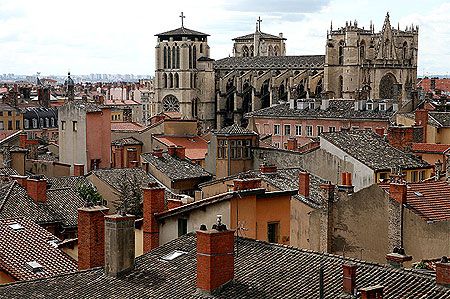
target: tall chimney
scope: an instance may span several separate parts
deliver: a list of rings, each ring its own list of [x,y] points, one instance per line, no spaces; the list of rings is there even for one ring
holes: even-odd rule
[[[234,179],[233,182],[233,191],[238,191],[245,190],[256,189],[261,188],[261,182],[262,182],[261,178],[247,178],[245,179]]]
[[[401,248],[395,247],[392,253],[387,254],[386,256],[386,260],[389,265],[394,268],[403,268],[403,263],[412,260],[412,256],[407,255],[405,252],[404,248]]]
[[[406,204],[407,200],[407,188],[406,184],[398,183],[390,183],[389,190],[389,197],[394,200],[401,204]]]
[[[101,206],[95,206],[93,207],[84,207],[78,209],[78,266],[79,270],[88,269],[105,265],[104,264],[104,248],[105,244],[104,231],[105,227],[104,222],[104,217],[107,213],[109,209]]]
[[[427,141],[427,126],[429,117],[428,112],[428,110],[424,109],[417,109],[415,112],[415,121],[416,125],[419,125],[423,127],[423,139],[426,144]]]
[[[353,295],[356,288],[356,272],[357,268],[356,264],[343,264],[343,289],[345,293]]]
[[[200,292],[211,293],[216,290],[218,290],[234,279],[234,230],[228,230],[225,225],[221,223],[221,216],[218,214],[218,220],[211,230],[206,230],[206,226],[202,226],[203,230],[197,230],[197,288]]]
[[[135,234],[134,230],[135,216],[131,215],[123,215],[115,214],[113,215],[109,215],[105,217],[105,248],[104,252],[105,256],[105,272],[107,276],[117,277],[126,274],[134,269],[135,251]]]
[[[265,163],[260,164],[260,168],[259,169],[261,174],[274,173],[278,172],[277,171],[277,166],[274,164],[270,164],[263,162]]]
[[[307,198],[309,197],[310,189],[310,175],[308,172],[300,171],[299,174],[299,194]]]
[[[74,163],[73,165],[74,169],[74,171],[73,175],[76,176],[84,176],[84,164],[78,164]]]
[[[363,288],[359,290],[361,294],[361,299],[383,299],[383,293],[384,287],[380,285],[376,285],[374,286]]]
[[[143,216],[144,220],[143,227],[143,232],[144,236],[143,243],[143,247],[144,253],[156,248],[159,246],[159,224],[155,216],[156,213],[164,212],[164,196],[165,192],[164,188],[156,187],[150,188],[146,187],[148,188],[143,188]]]
[[[27,178],[28,178],[27,176],[15,175],[11,175],[10,177],[23,187],[26,191],[27,188]]]
[[[182,146],[177,146],[175,150],[176,154],[176,155],[180,160],[184,160],[185,158],[185,152],[186,148]]]
[[[287,150],[296,151],[297,151],[298,147],[297,139],[295,138],[289,138],[287,141]]]
[[[28,177],[26,185],[27,192],[28,194],[35,202],[40,203],[45,203],[47,199],[46,192],[47,194],[47,181],[45,178],[38,176],[30,176],[32,177]]]
[[[442,285],[446,287],[450,287],[450,262],[448,258],[449,257],[443,256],[440,262],[436,263],[436,283],[440,285]]]

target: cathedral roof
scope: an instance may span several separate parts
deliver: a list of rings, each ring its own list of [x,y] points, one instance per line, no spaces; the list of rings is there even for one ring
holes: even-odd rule
[[[281,37],[273,35],[266,33],[260,32],[260,38],[265,39],[273,39],[282,40],[286,40],[286,38]],[[233,41],[242,40],[254,39],[255,33],[250,33],[252,34],[249,34],[232,39]]]
[[[323,68],[325,57],[324,55],[306,55],[302,56],[268,56],[246,57],[229,57],[218,60],[214,63],[214,68],[219,69],[225,69],[229,68],[236,69],[271,69],[296,68],[300,69],[317,68]]]
[[[203,36],[205,37],[210,35],[208,34],[207,34],[192,30],[184,27],[180,27],[180,28],[157,34],[155,36],[199,36]]]

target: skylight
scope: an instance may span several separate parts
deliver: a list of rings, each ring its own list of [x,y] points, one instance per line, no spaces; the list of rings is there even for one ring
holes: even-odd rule
[[[24,228],[21,224],[17,223],[12,223],[14,224],[10,224],[9,227],[16,231],[24,230]]]
[[[32,262],[27,262],[27,266],[34,272],[32,273],[38,273],[43,271],[44,270],[42,265],[41,265],[36,261],[30,261]]]
[[[415,191],[414,194],[418,197],[422,197],[423,195],[423,194],[417,191]]]
[[[168,254],[161,257],[161,259],[167,261],[171,261],[182,255],[187,254],[187,252],[176,250]]]

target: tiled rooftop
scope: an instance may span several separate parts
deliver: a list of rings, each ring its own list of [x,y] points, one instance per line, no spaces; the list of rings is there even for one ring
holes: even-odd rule
[[[255,299],[292,298],[315,299],[319,298],[319,265],[323,267],[325,285],[324,290],[324,298],[339,298],[342,294],[342,264],[350,262],[356,264],[357,268],[356,288],[360,288],[378,285],[385,286],[383,298],[388,299],[408,298],[439,299],[450,297],[450,289],[436,285],[434,276],[403,269],[395,269],[390,267],[329,254],[315,252],[246,239],[238,238],[236,242],[235,269],[235,279],[212,298],[224,299],[237,298]],[[61,275],[45,279],[0,286],[0,297],[5,299],[16,298],[51,298],[55,299],[71,297],[82,299],[95,298],[205,298],[202,293],[196,291],[196,234],[187,234],[137,258],[134,271],[120,278],[106,277],[102,268],[98,268],[66,275]],[[171,261],[163,261],[161,257],[175,250],[187,252]]]
[[[266,33],[262,32],[259,33],[259,34],[262,39],[274,39],[278,40],[282,39],[286,40],[286,39],[281,37]],[[253,33],[234,38],[231,40],[246,40],[250,39],[253,41],[255,34],[256,33]]]
[[[306,56],[268,56],[246,57],[230,57],[221,59],[214,62],[214,68],[218,70],[223,69],[228,69],[232,70],[241,69],[261,69],[265,70],[270,69],[300,69],[323,68],[325,56],[323,55],[312,55]]]
[[[396,169],[399,167],[402,169],[410,169],[431,167],[429,164],[413,155],[408,154],[393,147],[376,133],[368,130],[347,130],[349,131],[344,131],[329,133],[324,133],[319,137],[326,140],[361,162],[370,168],[376,171]]]
[[[450,221],[450,185],[444,181],[424,181],[426,182],[414,183],[407,183],[407,207],[427,221]],[[379,185],[389,194],[389,184]]]
[[[0,219],[0,270],[4,271],[17,280],[25,280],[36,279],[68,273],[72,273],[77,271],[77,263],[71,258],[50,242],[59,240],[46,230],[27,218],[13,218],[11,219]],[[35,262],[42,266],[42,270],[35,273],[26,263]],[[19,224],[16,231],[10,225]]]
[[[157,34],[154,36],[209,36],[209,34],[202,33],[194,30],[189,29],[184,27],[180,27],[180,28]]]
[[[124,179],[131,179],[134,174],[142,185],[146,185],[149,183],[155,183],[156,181],[154,177],[147,173],[143,170],[139,168],[123,168],[121,169],[101,169],[92,171],[93,174],[106,183],[118,191],[120,188],[120,181]]]
[[[444,144],[424,143],[413,143],[412,146],[412,150],[413,152],[424,153],[431,153],[442,154],[446,152],[450,149],[450,144]]]
[[[159,136],[154,136],[154,138],[167,146],[181,146],[185,147],[185,155],[188,159],[193,160],[205,159],[206,154],[208,149],[208,145],[205,139],[198,136],[188,137]]]
[[[233,123],[231,126],[225,127],[215,132],[215,135],[222,136],[226,136],[245,135],[257,135],[256,133],[246,128],[241,127],[241,126],[236,123]]]
[[[114,131],[125,131],[136,132],[141,131],[145,129],[145,127],[137,123],[129,122],[112,122],[111,125],[111,130]]]
[[[111,144],[115,146],[119,146],[134,145],[143,145],[143,142],[133,137],[125,137],[127,138],[123,138],[112,141]]]
[[[191,163],[186,160],[181,160],[166,153],[165,152],[161,158],[156,157],[151,153],[145,153],[141,155],[144,160],[148,162],[161,172],[173,180],[180,180],[196,178],[205,178],[212,177],[212,175],[206,171],[200,166],[196,164]]]

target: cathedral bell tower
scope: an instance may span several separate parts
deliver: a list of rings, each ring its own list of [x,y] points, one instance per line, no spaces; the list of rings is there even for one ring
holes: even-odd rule
[[[189,29],[184,26],[184,20],[185,16],[181,12],[181,27],[173,30],[157,34],[157,44],[155,50],[155,97],[158,106],[157,111],[160,113],[171,113],[180,114],[182,118],[191,119],[198,119],[204,128],[213,127],[215,119],[214,114],[214,105],[215,105],[213,60],[209,58],[210,50],[207,41],[208,34],[203,33]]]

